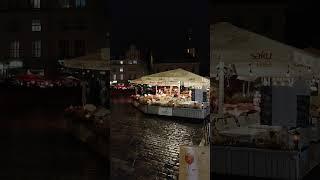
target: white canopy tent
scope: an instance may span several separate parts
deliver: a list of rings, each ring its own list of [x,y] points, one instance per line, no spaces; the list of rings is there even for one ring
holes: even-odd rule
[[[81,69],[92,70],[96,70],[105,71],[110,70],[110,66],[107,57],[105,57],[106,49],[107,48],[105,48],[95,53],[89,54],[85,56],[78,57],[74,59],[66,60],[64,62],[64,66],[68,68]]]
[[[132,81],[131,83],[140,84],[146,84],[156,86],[179,86],[192,87],[200,89],[204,88],[206,89],[210,87],[210,81],[209,79],[190,72],[180,68],[179,69],[171,70],[154,74],[148,75]]]
[[[106,71],[110,70],[110,67],[108,55],[108,49],[106,48],[102,48],[95,53],[89,54],[85,56],[83,56],[68,60],[65,60],[63,64],[65,66],[63,67],[74,69],[89,70]],[[81,84],[82,88],[82,98],[83,108],[85,105],[87,100],[86,99],[86,82],[82,80]]]
[[[292,80],[298,77],[301,78],[305,78],[310,80],[315,77],[319,77],[320,63],[320,57],[302,50],[281,43],[263,36],[237,27],[227,22],[222,22],[212,25],[210,28],[210,77],[219,77],[219,115],[222,116],[223,114],[224,84],[225,68],[233,66],[234,72],[238,77],[240,79],[249,81],[254,80],[259,77],[276,80],[283,79],[287,80],[292,84]]]
[[[238,76],[244,78],[249,76],[260,77],[302,77],[307,77],[311,78],[314,76],[319,76],[320,63],[319,62],[320,58],[315,55],[299,49],[289,46],[255,33],[236,27],[229,23],[224,22],[215,24],[211,28],[211,37],[210,44],[211,48],[210,61],[210,76],[215,78],[218,72],[217,69],[219,62],[224,62],[225,66],[234,65]]]

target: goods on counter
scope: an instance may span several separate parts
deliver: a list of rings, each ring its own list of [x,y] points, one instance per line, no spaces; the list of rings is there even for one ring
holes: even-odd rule
[[[191,101],[191,97],[189,96],[177,96],[177,97],[165,95],[149,95],[141,96],[137,95],[132,97],[141,104],[144,105],[148,105],[159,106],[168,107],[185,108],[189,108],[200,109],[204,107],[205,106],[201,103],[195,101]]]

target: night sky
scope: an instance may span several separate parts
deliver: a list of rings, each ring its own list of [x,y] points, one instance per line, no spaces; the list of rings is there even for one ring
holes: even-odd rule
[[[155,61],[168,58],[173,59],[179,57],[183,57],[186,46],[186,34],[189,27],[191,27],[193,31],[194,46],[198,51],[201,64],[201,74],[205,74],[209,72],[209,41],[208,8],[208,0],[163,0],[159,1],[141,0],[111,0],[111,17],[112,21],[111,52],[112,56],[116,56],[123,55],[125,51],[131,43],[135,44],[140,50],[145,51],[151,49],[156,56]]]
[[[316,10],[318,6],[314,4],[297,4],[291,3],[288,10],[287,17],[286,35],[287,43],[291,45],[295,46],[299,48],[304,48],[309,47],[320,48],[320,44],[319,31],[317,10]]]
[[[133,43],[143,52],[147,52],[150,48],[156,56],[156,61],[160,59],[173,59],[177,57],[182,57],[186,46],[186,34],[188,27],[192,27],[193,31],[194,46],[198,50],[201,66],[201,74],[207,74],[209,70],[209,15],[208,0],[164,0],[160,1],[140,0],[133,1],[131,0],[110,0],[111,14],[112,23],[111,50],[112,56],[124,55],[125,50]],[[285,32],[286,43],[299,48],[311,47],[320,48],[320,39],[318,35],[320,31],[317,25],[317,6],[314,4],[294,4],[291,0],[287,13],[287,20]]]

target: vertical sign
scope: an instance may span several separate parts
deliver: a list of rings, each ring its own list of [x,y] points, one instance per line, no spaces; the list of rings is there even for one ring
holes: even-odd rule
[[[179,172],[179,180],[209,180],[210,178],[210,150],[209,146],[180,146],[180,158],[179,165],[180,163]]]

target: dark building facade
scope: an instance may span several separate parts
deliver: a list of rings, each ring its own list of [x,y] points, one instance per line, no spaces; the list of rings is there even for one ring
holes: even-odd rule
[[[0,20],[2,24],[0,27],[0,60],[3,62],[9,62],[13,60],[21,60],[27,69],[43,69],[47,75],[54,73],[56,64],[59,59],[67,59],[85,55],[107,46],[106,39],[106,35],[110,28],[110,18],[107,11],[108,7],[108,0],[0,0]]]

